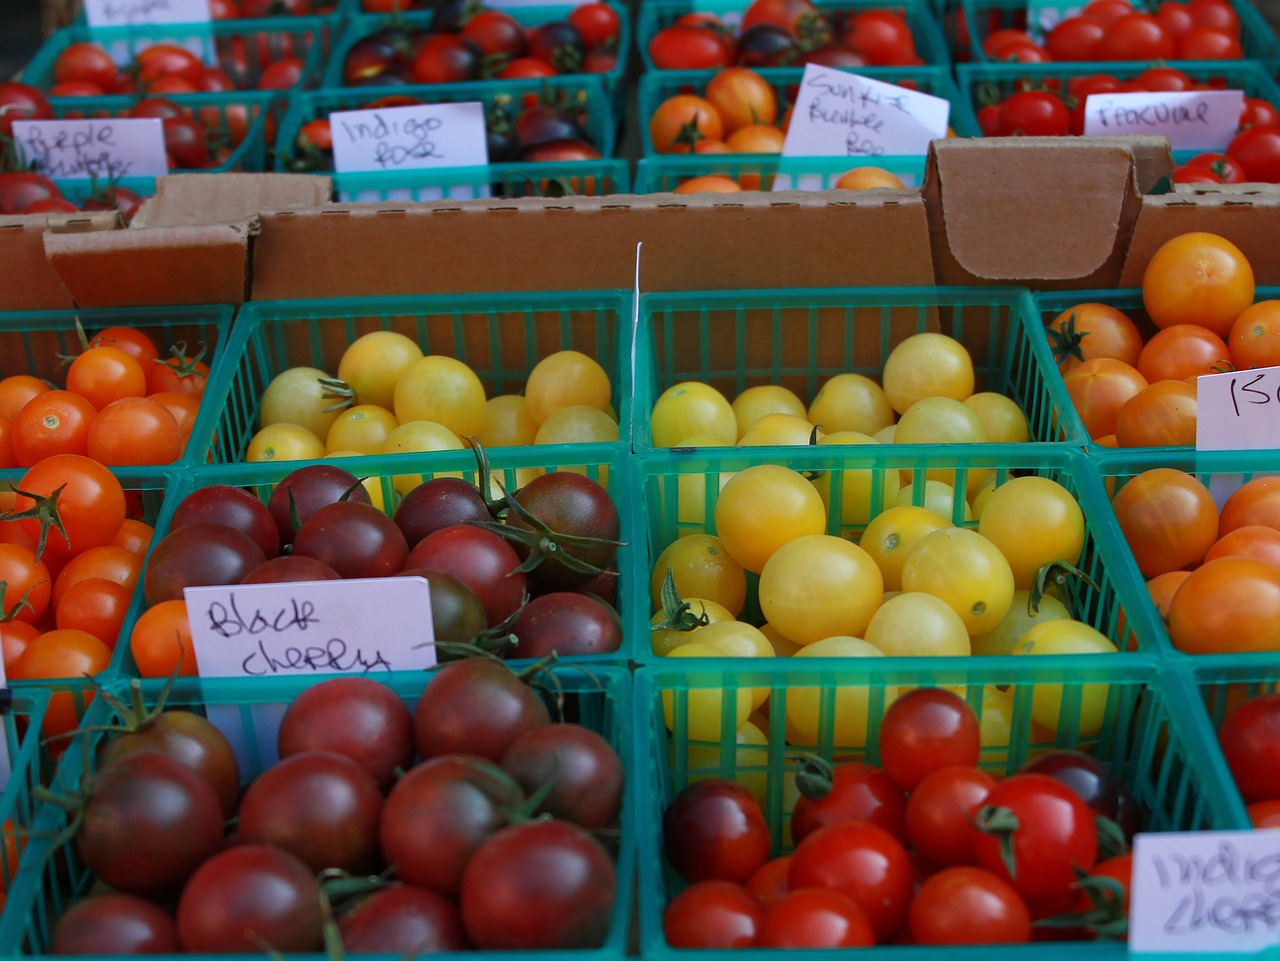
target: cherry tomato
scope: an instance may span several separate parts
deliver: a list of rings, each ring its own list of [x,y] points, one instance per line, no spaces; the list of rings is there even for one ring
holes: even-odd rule
[[[908,929],[913,943],[933,945],[1019,943],[1032,940],[1031,912],[1015,888],[996,874],[978,867],[958,866],[945,869],[925,879],[912,902],[908,922]]]
[[[668,904],[663,913],[663,929],[667,942],[674,948],[725,948],[748,947],[754,945],[765,909],[752,893],[739,884],[723,880],[709,879],[690,885]]]
[[[668,805],[663,817],[663,832],[668,860],[679,875],[689,882],[715,879],[744,883],[769,859],[770,841],[768,828],[757,802],[748,790],[735,782],[719,778],[709,778],[689,783]]]
[[[882,720],[879,735],[880,757],[886,773],[903,791],[910,792],[929,774],[941,768],[954,765],[976,766],[980,755],[979,720],[967,703],[953,692],[940,688],[919,688],[903,695],[890,705]]]

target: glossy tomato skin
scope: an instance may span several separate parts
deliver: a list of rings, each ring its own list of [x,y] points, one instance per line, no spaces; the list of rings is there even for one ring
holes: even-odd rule
[[[496,626],[516,612],[527,596],[527,579],[525,573],[513,573],[520,564],[520,559],[513,547],[499,535],[489,530],[461,523],[438,530],[424,538],[410,551],[404,565],[406,569],[421,568],[453,575],[474,592],[484,606],[488,625]]]
[[[373,506],[352,501],[345,501],[321,507],[305,521],[294,536],[293,549],[296,556],[310,556],[327,564],[343,577],[384,577],[394,575],[402,569],[409,552],[404,536],[391,518]]]
[[[617,509],[605,488],[586,476],[570,472],[560,471],[538,476],[513,495],[522,508],[556,534],[599,539],[597,544],[562,544],[562,551],[596,569],[588,572],[575,570],[554,557],[545,560],[529,573],[530,579],[546,589],[571,589],[587,582],[609,566],[616,553],[620,522]],[[532,530],[530,526],[513,510],[508,513],[507,524],[515,529]]]
[[[952,765],[977,766],[981,749],[978,719],[967,703],[953,692],[940,688],[917,688],[896,700],[887,710],[881,724],[879,742],[882,762],[886,773],[902,790],[910,792],[932,771]]]
[[[507,827],[485,842],[473,855],[463,874],[460,896],[462,918],[469,940],[480,950],[541,949],[556,950],[597,947],[603,943],[611,923],[617,883],[614,863],[602,845],[588,832],[568,822],[552,819],[528,821]]]
[[[313,558],[292,554],[272,557],[251,570],[242,580],[242,584],[295,582],[300,581],[340,579],[340,575],[326,564]]]
[[[499,762],[519,736],[527,731],[551,723],[548,709],[538,693],[504,664],[486,659],[467,659],[447,663],[438,668],[425,689],[414,710],[414,736],[419,755],[424,758],[456,753],[468,753]]]
[[[338,927],[345,951],[352,953],[391,953],[406,955],[465,950],[468,946],[457,906],[450,900],[430,890],[408,886],[397,886],[375,891],[338,917]]]
[[[187,883],[178,902],[177,917],[180,939],[186,951],[205,953],[248,953],[260,951],[262,942],[281,952],[318,950],[322,942],[323,921],[319,887],[309,868],[294,856],[280,849],[259,845],[240,845],[228,848],[205,861]]]
[[[213,788],[203,778],[174,759],[155,752],[146,752],[119,760],[97,772],[75,841],[76,851],[90,871],[114,888],[143,896],[165,896],[177,890],[198,867],[223,846],[223,813]]]
[[[410,550],[429,534],[449,526],[493,519],[476,485],[458,478],[437,477],[427,481],[410,490],[399,503],[393,516],[395,522],[404,534]]]
[[[1091,756],[1077,751],[1061,750],[1048,752],[1030,760],[1019,770],[1023,773],[1040,773],[1054,778],[1072,789],[1091,808],[1099,814],[1114,819],[1120,800],[1122,785],[1103,764]]]
[[[979,865],[1012,885],[1029,904],[1054,904],[1072,898],[1077,868],[1088,871],[1097,859],[1097,840],[1094,813],[1072,789],[1047,775],[1032,773],[1012,776],[994,786],[977,818],[980,830],[975,842],[975,851]],[[1001,850],[1001,835],[993,826],[993,815],[1011,813],[1018,823],[1012,834],[1013,873],[1006,867]]]
[[[38,89],[30,85],[14,82],[0,82],[0,137],[12,138],[12,124],[14,120],[38,120],[51,119],[53,115],[52,108],[44,94]]]
[[[178,506],[171,521],[171,529],[199,522],[219,523],[237,529],[251,537],[261,548],[266,558],[278,556],[280,543],[277,528],[266,506],[256,497],[244,489],[228,485],[215,484],[200,488],[187,495]]]
[[[171,531],[152,549],[143,578],[144,592],[149,606],[167,600],[182,600],[184,587],[232,584],[239,584],[247,574],[267,560],[261,549],[248,535],[224,525],[211,523],[196,523]]]
[[[722,880],[705,880],[691,885],[670,901],[663,913],[663,930],[668,943],[675,948],[727,948],[748,947],[754,945],[765,907],[742,885]]]
[[[919,945],[1022,943],[1032,940],[1031,912],[1012,885],[988,871],[970,865],[947,868],[924,880],[911,906],[909,924],[911,940]]]
[[[540,658],[554,652],[561,657],[611,653],[621,648],[622,632],[620,617],[612,607],[595,596],[573,592],[552,592],[533,599],[522,609],[512,629],[518,640],[516,645],[507,649],[506,657]]]
[[[337,466],[326,464],[316,464],[297,469],[288,474],[273,491],[268,501],[268,509],[275,520],[282,545],[292,543],[297,529],[291,516],[291,509],[296,511],[299,526],[321,507],[344,499],[371,505],[367,491],[353,474]]]
[[[780,948],[825,948],[870,947],[875,943],[875,936],[864,912],[853,899],[836,891],[817,888],[804,888],[785,894],[767,909],[757,937],[758,946]]]
[[[550,783],[551,789],[539,807],[540,811],[589,829],[606,828],[616,823],[621,810],[624,775],[621,761],[616,751],[600,734],[578,724],[558,722],[531,729],[518,736],[501,760],[500,766],[515,778],[528,796]]]
[[[1218,729],[1218,739],[1237,786],[1247,803],[1280,798],[1280,741],[1280,694],[1272,693],[1256,696],[1234,708],[1225,717]]]
[[[991,775],[977,768],[964,766],[942,768],[929,774],[916,786],[907,801],[905,823],[906,836],[916,851],[932,864],[941,867],[975,863],[974,842],[976,834],[973,824],[974,815],[986,800],[996,781]]]
[[[176,926],[172,917],[151,900],[122,892],[102,892],[83,899],[71,905],[58,920],[53,932],[48,952],[55,955],[112,954],[125,955],[178,953],[179,949]]]
[[[767,824],[756,800],[744,786],[726,779],[713,777],[689,783],[669,804],[663,816],[663,833],[667,858],[677,873],[689,882],[714,879],[744,883],[769,859],[770,838]]]
[[[824,888],[842,893],[853,900],[864,912],[879,944],[892,939],[905,923],[914,884],[914,871],[910,857],[902,843],[888,832],[869,822],[854,821],[828,826],[808,836],[793,852],[787,886],[793,891],[810,887]]]
[[[878,825],[898,837],[903,839],[907,797],[882,769],[856,762],[835,765],[830,780],[825,783],[809,778],[802,782],[805,768],[796,775],[801,794],[793,808],[790,824],[793,843],[798,844],[814,831],[831,824],[854,820],[865,820]]]

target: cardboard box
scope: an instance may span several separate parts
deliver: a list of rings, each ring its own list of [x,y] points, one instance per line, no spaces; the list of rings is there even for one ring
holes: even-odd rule
[[[328,177],[227,173],[175,175],[158,179],[156,195],[146,201],[128,228],[122,228],[114,214],[62,218],[26,217],[0,223],[0,309],[17,310],[192,304],[240,304],[248,293],[250,248],[260,210],[316,206],[327,198],[332,188]]]
[[[792,192],[676,196],[671,194],[399,204],[327,205],[312,209],[264,212],[254,250],[252,299],[276,299],[455,292],[631,288],[635,280],[636,244],[643,243],[641,290],[667,290],[870,285],[927,285],[933,282],[926,214],[917,191],[815,193]]]
[[[944,139],[932,143],[922,190],[929,216],[935,274],[939,284],[1004,284],[1046,289],[1111,287],[1119,280],[1130,238],[1144,204],[1144,195],[1174,168],[1167,139],[1148,137],[1028,138]]]

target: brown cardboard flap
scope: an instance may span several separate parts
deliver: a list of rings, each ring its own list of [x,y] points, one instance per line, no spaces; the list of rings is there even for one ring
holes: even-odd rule
[[[11,311],[69,309],[75,306],[69,291],[45,254],[44,237],[49,230],[76,233],[113,230],[118,224],[118,218],[114,211],[68,215],[31,215],[0,218],[0,310]]]
[[[924,207],[916,192],[879,191],[863,196],[844,192],[837,196],[794,191],[773,193],[621,196],[421,203],[328,205],[310,210],[264,212],[254,247],[252,298],[265,299],[479,291],[631,288],[634,282],[636,243],[643,242],[642,286],[646,290],[719,289],[870,284],[921,285],[933,283]]]
[[[948,139],[932,143],[923,191],[929,213],[935,263],[939,283],[1029,283],[1036,286],[1110,284],[1119,270],[1125,244],[1140,205],[1140,188],[1173,171],[1167,143],[1163,138],[1045,138]]]
[[[244,299],[248,253],[249,225],[223,225],[167,227],[82,234],[45,234],[43,250],[79,308],[167,304],[240,303]]]
[[[261,210],[316,206],[328,202],[333,185],[330,177],[280,173],[225,173],[214,176],[203,174],[177,174],[159,178],[155,195],[144,203],[132,222],[133,229],[200,224],[235,223],[253,220]]]
[[[1220,235],[1230,240],[1244,252],[1253,268],[1258,286],[1280,284],[1280,255],[1276,241],[1280,234],[1280,186],[1261,184],[1235,185],[1215,185],[1212,190],[1196,185],[1179,185],[1174,193],[1145,197],[1134,231],[1119,283],[1123,287],[1140,287],[1146,267],[1156,250],[1174,236],[1193,231],[1204,231]]]

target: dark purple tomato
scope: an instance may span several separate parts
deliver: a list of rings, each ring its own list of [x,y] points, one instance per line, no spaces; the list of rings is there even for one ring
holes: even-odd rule
[[[486,59],[486,64],[503,63],[525,54],[527,46],[524,28],[516,18],[505,10],[481,10],[472,14],[462,27],[461,35],[475,45]]]
[[[409,69],[409,79],[414,83],[426,84],[463,82],[480,78],[483,57],[478,48],[468,40],[457,34],[432,33],[423,36],[415,47],[415,57]]]
[[[518,641],[505,652],[508,657],[543,657],[554,652],[561,656],[572,656],[610,653],[619,650],[622,640],[621,621],[616,611],[602,600],[590,594],[571,592],[554,592],[536,597],[523,607],[512,629]]]
[[[467,949],[467,944],[458,908],[451,900],[431,890],[409,886],[396,886],[377,891],[365,897],[338,918],[338,928],[346,954],[373,953],[393,953],[404,957]]]
[[[757,869],[769,859],[770,841],[768,826],[756,800],[746,788],[736,782],[716,776],[692,782],[677,794],[664,812],[663,827],[666,854],[674,870],[688,882],[716,879],[745,883]]]
[[[340,579],[340,575],[328,565],[314,558],[298,555],[284,555],[270,558],[249,572],[242,580],[242,584],[293,582]]]
[[[503,663],[486,659],[469,659],[449,662],[438,668],[427,685],[414,710],[415,743],[420,757],[427,758],[458,753],[476,755],[498,763],[515,740],[526,731],[550,723],[547,706],[537,692]]]
[[[795,40],[788,31],[774,24],[762,23],[751,26],[738,39],[734,61],[735,65],[755,68],[764,67],[786,66],[796,61],[801,54]]]
[[[563,110],[549,104],[537,104],[522,111],[516,120],[515,127],[516,139],[521,147],[528,147],[533,145],[556,140],[578,140],[589,141],[589,137],[574,116]]]
[[[1047,775],[1071,788],[1084,802],[1098,814],[1114,819],[1119,801],[1119,782],[1103,764],[1091,756],[1077,751],[1060,750],[1043,754],[1033,758],[1023,765],[1019,773],[1037,773]]]
[[[383,859],[398,879],[452,898],[458,895],[465,866],[476,849],[488,838],[509,823],[508,812],[524,800],[517,786],[498,771],[474,755],[450,755],[434,758],[416,765],[397,781],[387,797],[380,827],[380,845]]]
[[[220,524],[198,523],[173,530],[162,538],[149,555],[143,579],[144,593],[148,606],[167,600],[182,600],[185,587],[239,584],[248,573],[266,560],[263,550],[248,535]]]
[[[479,950],[547,949],[552,950],[600,947],[612,921],[616,881],[615,865],[604,847],[588,832],[564,820],[530,820],[504,829],[485,842],[470,859],[463,876],[459,902],[464,926],[471,943]]]
[[[530,581],[548,590],[570,590],[587,583],[609,567],[616,555],[620,523],[617,509],[605,488],[584,475],[563,471],[540,475],[515,493],[514,498],[525,511],[552,533],[545,538],[557,543],[557,549],[550,553],[537,538],[532,553],[541,553],[544,557],[529,574]],[[533,527],[510,509],[506,519],[507,526],[533,535]],[[522,558],[531,555],[529,547],[516,539],[516,547]],[[556,536],[574,538],[591,538],[590,543],[558,541]]]
[[[395,510],[394,521],[403,533],[411,549],[429,534],[449,526],[477,521],[491,521],[492,517],[481,493],[475,485],[459,478],[436,477],[408,491]]]
[[[224,816],[213,788],[202,777],[173,758],[154,752],[145,752],[122,759],[101,769],[94,778],[75,840],[76,851],[87,868],[108,885],[125,892],[154,897],[170,895],[181,886],[198,866],[222,847]]]
[[[612,606],[617,604],[619,575],[616,560],[609,569],[577,588],[579,592],[591,594],[599,598]]]
[[[261,953],[268,948],[283,952],[317,951],[322,946],[324,921],[319,887],[310,869],[298,858],[281,849],[259,845],[238,845],[224,850],[205,861],[184,887],[177,908],[178,933],[183,947],[189,953]]]
[[[439,0],[433,7],[433,15],[430,26],[433,31],[455,33],[460,32],[467,18],[475,10],[474,5],[466,0]]]
[[[867,65],[866,60],[855,52],[844,47],[832,45],[823,47],[801,54],[799,59],[801,63],[810,63],[837,68],[857,69]]]
[[[408,769],[414,755],[412,714],[403,700],[385,685],[369,678],[350,676],[323,681],[308,688],[291,701],[281,720],[277,738],[278,753],[282,759],[306,751],[327,751],[346,756],[362,766],[384,791],[393,783],[397,769]]]
[[[474,592],[484,606],[488,626],[496,626],[516,612],[527,596],[527,581],[524,573],[513,573],[520,564],[520,559],[513,547],[495,532],[467,524],[445,528],[427,536],[410,551],[403,567],[407,569],[419,568],[446,573],[456,577]]]
[[[48,953],[55,955],[96,955],[177,954],[179,950],[176,925],[172,917],[153,902],[141,897],[123,892],[109,891],[91,895],[71,905],[58,920],[54,928]]]
[[[344,501],[320,508],[309,517],[295,535],[293,549],[295,555],[315,558],[328,565],[344,578],[361,578],[390,576],[400,571],[404,566],[408,551],[404,536],[391,518],[369,504]]]
[[[293,754],[262,772],[246,789],[239,808],[238,831],[241,841],[279,847],[295,855],[316,873],[333,867],[354,874],[375,872],[378,865],[378,826],[384,802],[376,780],[357,762],[342,755],[324,751],[307,751]]]
[[[586,52],[586,47],[581,34],[572,24],[566,21],[551,21],[533,28],[528,35],[528,55],[553,67],[557,73],[573,73],[580,71]]]
[[[429,582],[434,640],[438,644],[469,644],[487,627],[486,613],[483,605],[473,591],[459,579],[447,573],[420,568],[408,568],[397,576],[421,576]],[[446,652],[441,652],[440,659],[444,661]]]
[[[282,545],[292,543],[297,528],[318,509],[343,499],[371,505],[368,493],[354,475],[339,467],[327,464],[317,464],[300,468],[287,475],[273,491],[268,501],[268,509],[275,521]],[[297,523],[292,517],[296,511]]]
[[[279,554],[280,542],[278,530],[268,509],[255,495],[241,488],[228,485],[217,484],[197,489],[185,497],[175,510],[170,526],[171,530],[196,523],[217,523],[236,529],[247,535],[257,543],[267,558],[272,558]]]
[[[159,752],[177,761],[201,776],[213,789],[225,816],[230,816],[236,808],[240,794],[239,766],[235,753],[225,735],[207,718],[188,710],[172,710],[148,716],[134,727],[103,741],[98,758],[102,766],[113,764],[129,756],[145,752]]]
[[[380,82],[388,75],[403,71],[404,67],[398,56],[396,47],[385,38],[377,35],[371,35],[356,42],[348,51],[343,62],[343,84],[362,84]]]
[[[549,782],[553,785],[538,810],[590,829],[604,828],[616,823],[620,811],[624,781],[623,767],[617,753],[605,738],[594,731],[575,723],[553,723],[529,730],[516,739],[501,761],[501,767],[514,777],[529,796]]]

